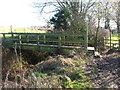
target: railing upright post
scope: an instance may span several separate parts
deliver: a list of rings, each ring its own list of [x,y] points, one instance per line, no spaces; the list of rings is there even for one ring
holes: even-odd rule
[[[39,39],[39,35],[37,35],[37,44],[39,45],[40,44]]]
[[[61,36],[60,35],[58,36],[59,40],[59,44],[58,42],[59,45],[57,46],[61,47],[62,43],[61,45]]]
[[[63,40],[65,41],[65,36],[63,36]],[[64,42],[63,44],[65,44]]]
[[[27,35],[27,42],[29,42],[29,35]]]
[[[44,44],[46,44],[46,35],[43,36],[44,40]]]
[[[14,36],[12,32],[11,35],[12,39]]]
[[[7,39],[5,38],[5,34],[3,34],[3,40]]]
[[[12,29],[12,25],[10,25],[11,37],[13,38],[14,37]]]
[[[19,35],[19,43],[22,44],[22,40],[21,42],[22,37],[23,36]]]
[[[6,36],[5,38],[5,34],[3,34],[3,36],[2,41],[5,42]]]

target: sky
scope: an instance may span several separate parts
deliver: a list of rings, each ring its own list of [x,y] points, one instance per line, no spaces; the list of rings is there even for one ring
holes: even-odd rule
[[[33,8],[33,1],[36,1],[34,0],[0,0],[0,26],[7,26],[7,27],[11,25],[14,27],[22,27],[37,26],[45,26],[47,24],[46,21],[47,20],[51,19],[49,18],[52,17],[53,14],[49,15],[51,14],[46,14],[44,15],[43,13],[42,17],[39,13],[35,13],[38,12],[37,9]],[[47,10],[53,9],[52,7],[48,7],[48,8],[45,9]],[[43,1],[45,0],[41,0],[39,1]],[[115,0],[111,0],[109,1],[113,1]]]
[[[37,13],[35,12],[37,12],[35,8],[33,8],[33,4],[32,0],[0,0],[0,26],[9,26],[11,25],[15,27],[22,27],[37,26],[45,26],[46,24],[46,20],[45,20]],[[47,17],[48,19],[49,15],[48,14],[44,16],[46,18]]]

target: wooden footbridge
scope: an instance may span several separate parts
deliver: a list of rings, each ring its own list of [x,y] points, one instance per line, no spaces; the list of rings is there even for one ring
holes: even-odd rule
[[[56,50],[67,49],[74,49],[85,48],[83,49],[94,51],[94,47],[86,47],[86,40],[84,35],[76,34],[72,34],[58,33],[0,33],[1,34],[2,34],[2,45],[9,48],[19,48],[23,49],[36,50],[46,51],[55,52]],[[103,42],[103,46],[106,45],[108,43],[108,39],[107,41]],[[106,44],[104,43],[106,42]],[[100,45],[102,45],[101,43]],[[113,46],[115,46],[114,44]],[[118,46],[118,43],[117,44]],[[111,47],[111,44],[110,45]]]
[[[12,48],[16,48],[14,47],[24,49],[36,50],[49,51],[53,52],[57,49],[77,49],[85,46],[85,41],[84,36],[77,34],[66,34],[50,33],[0,33],[3,35],[2,40],[3,41],[2,44],[7,47]]]

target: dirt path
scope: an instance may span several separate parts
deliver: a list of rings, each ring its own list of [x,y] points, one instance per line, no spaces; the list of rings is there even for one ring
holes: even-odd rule
[[[86,70],[90,71],[89,74],[93,74],[91,76],[91,80],[95,85],[95,87],[100,88],[120,88],[120,52],[114,52],[110,54],[105,53],[102,58],[93,58],[89,63],[89,65],[87,65],[88,69]]]

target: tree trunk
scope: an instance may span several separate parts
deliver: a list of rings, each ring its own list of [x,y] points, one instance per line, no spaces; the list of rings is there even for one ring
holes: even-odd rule
[[[98,19],[98,26],[96,31],[95,40],[95,52],[97,50],[98,42],[98,35],[100,24],[100,19]]]
[[[110,26],[109,26],[110,38],[110,50],[111,48],[111,39],[112,41],[111,31]]]
[[[118,40],[119,46],[119,51],[120,49],[120,26],[118,22],[117,24],[117,28],[118,38],[119,42]]]
[[[120,0],[118,3],[118,13],[117,22],[117,26],[118,34],[119,46],[119,51],[120,49]]]

